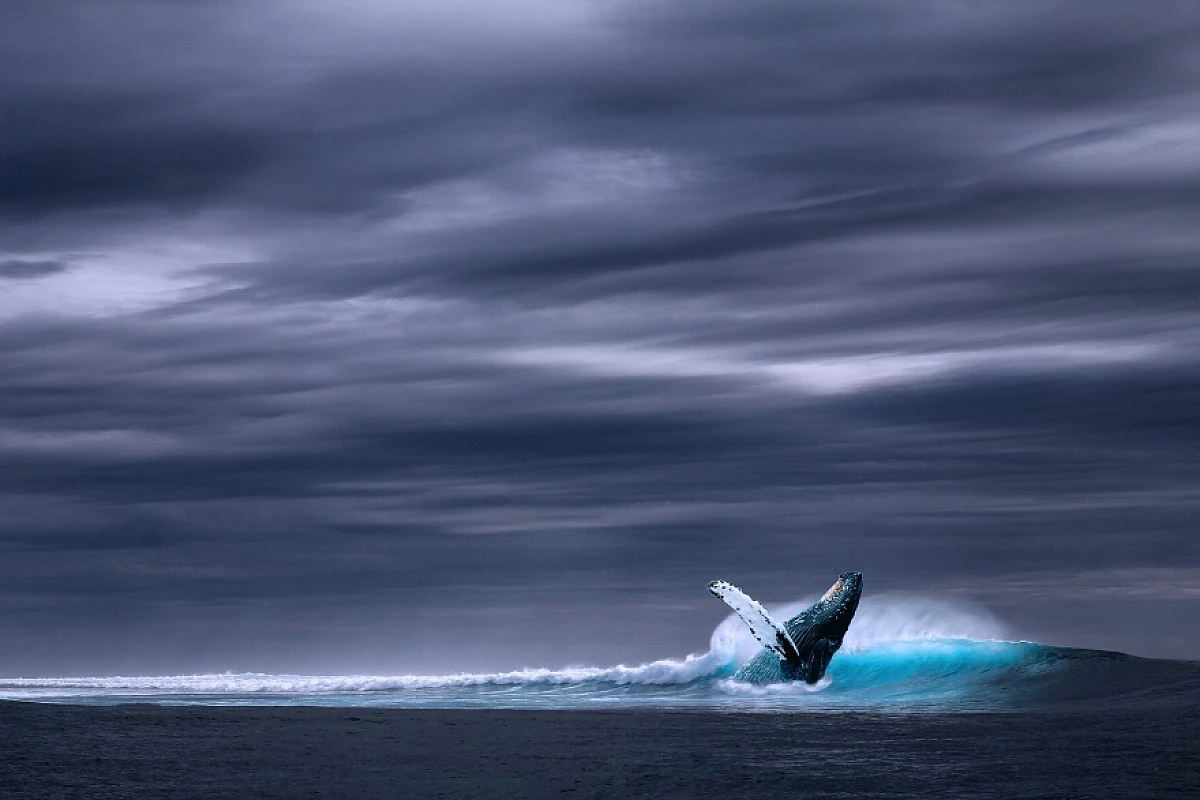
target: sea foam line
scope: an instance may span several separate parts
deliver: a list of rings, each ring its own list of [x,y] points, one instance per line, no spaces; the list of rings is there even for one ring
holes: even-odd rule
[[[266,693],[303,694],[456,688],[479,686],[521,686],[540,685],[555,686],[590,683],[661,685],[682,684],[718,676],[729,671],[731,665],[727,654],[711,652],[700,655],[690,655],[682,660],[665,659],[637,666],[575,667],[560,669],[533,668],[506,672],[476,674],[375,676],[367,675],[335,676],[272,675],[261,673],[230,673],[170,676],[129,676],[62,678],[22,678],[0,679],[0,690],[74,690],[216,694]]]

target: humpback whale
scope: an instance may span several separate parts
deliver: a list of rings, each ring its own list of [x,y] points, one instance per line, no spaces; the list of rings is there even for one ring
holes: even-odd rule
[[[813,684],[822,678],[834,653],[839,649],[858,606],[862,588],[862,574],[857,572],[845,572],[815,604],[780,626],[761,605],[728,581],[713,581],[708,586],[709,591],[728,605],[747,625],[754,636],[765,648],[735,674],[734,679],[755,683],[770,683],[798,680]]]

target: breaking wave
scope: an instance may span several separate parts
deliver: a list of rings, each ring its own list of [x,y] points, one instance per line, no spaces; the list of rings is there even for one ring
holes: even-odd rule
[[[865,651],[883,644],[900,641],[960,640],[995,641],[1009,639],[1007,627],[985,610],[965,603],[953,603],[937,598],[903,594],[877,594],[863,597],[843,644],[842,653]],[[730,652],[739,664],[745,663],[758,652],[760,646],[739,618],[730,613],[715,629],[710,640],[710,651]],[[784,620],[799,614],[817,600],[817,596],[771,607],[770,611],[776,619]]]
[[[825,710],[860,708],[879,710],[1001,709],[1059,702],[1142,702],[1200,698],[1200,664],[1158,661],[1117,654],[1010,641],[1005,626],[983,610],[924,597],[880,595],[864,598],[842,649],[832,660],[826,678],[813,687],[798,682],[756,687],[731,678],[759,648],[740,621],[731,615],[714,629],[707,653],[631,666],[547,668],[476,674],[379,676],[367,675],[311,676],[250,673],[137,677],[45,678],[0,678],[0,699],[105,704],[136,702],[199,705],[303,705],[453,708],[600,708],[604,707],[717,708],[732,710]],[[800,601],[772,609],[779,618],[792,617],[812,601]]]

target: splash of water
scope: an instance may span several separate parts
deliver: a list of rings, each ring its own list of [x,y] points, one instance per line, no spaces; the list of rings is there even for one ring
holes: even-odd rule
[[[886,593],[864,596],[844,641],[842,653],[860,652],[891,642],[945,640],[1000,641],[1009,638],[1005,625],[984,609],[966,603],[912,594]],[[710,652],[727,654],[738,664],[744,664],[762,648],[739,618],[731,614],[717,626],[710,639]],[[773,606],[768,609],[778,621],[782,622],[802,612],[816,601],[815,597]]]

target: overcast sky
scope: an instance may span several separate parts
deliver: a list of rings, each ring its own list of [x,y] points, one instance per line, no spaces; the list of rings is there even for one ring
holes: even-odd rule
[[[847,568],[864,571],[867,595],[908,591],[986,607],[1020,638],[1165,656],[1200,658],[1200,6],[1192,2],[563,2],[0,2],[0,675],[208,671],[434,671],[640,660],[702,651],[724,612],[704,583],[727,577],[769,604],[814,594]]]

